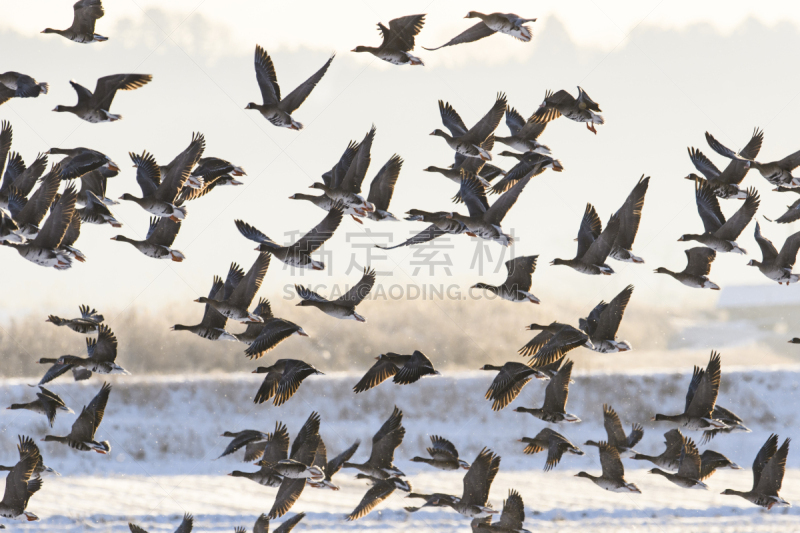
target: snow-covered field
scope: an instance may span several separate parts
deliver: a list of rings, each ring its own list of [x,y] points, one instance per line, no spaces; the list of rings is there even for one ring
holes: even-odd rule
[[[800,514],[795,508],[765,512],[741,499],[718,494],[725,488],[749,489],[752,482],[749,466],[769,433],[797,438],[800,419],[796,406],[800,395],[800,367],[785,367],[756,370],[723,366],[723,379],[719,402],[742,416],[754,433],[717,436],[707,447],[722,452],[746,469],[718,471],[709,481],[710,492],[685,490],[646,473],[647,465],[626,460],[626,476],[641,487],[643,495],[608,493],[573,475],[580,469],[596,474],[600,469],[596,451],[589,448],[585,457],[567,455],[553,472],[543,473],[544,454],[525,456],[517,439],[534,435],[546,424],[532,417],[511,411],[516,405],[540,406],[545,382],[531,382],[511,406],[496,414],[482,397],[495,373],[467,372],[427,379],[403,388],[389,383],[357,396],[349,390],[359,377],[350,373],[307,378],[296,396],[281,408],[251,403],[261,379],[253,375],[210,375],[188,378],[149,376],[112,378],[114,388],[97,439],[112,442],[110,456],[77,452],[57,443],[40,443],[46,463],[64,475],[46,478],[44,487],[32,500],[28,508],[42,517],[41,523],[13,523],[12,528],[28,531],[124,531],[131,519],[153,531],[172,531],[185,511],[197,516],[195,531],[232,531],[237,524],[251,528],[256,516],[270,509],[276,490],[224,475],[232,470],[256,469],[241,462],[241,453],[214,461],[228,442],[220,433],[248,428],[272,431],[277,420],[287,423],[292,438],[313,409],[322,415],[321,433],[331,454],[336,454],[358,438],[363,442],[354,460],[366,459],[371,437],[396,404],[405,412],[406,437],[394,460],[407,474],[416,491],[461,493],[461,475],[424,468],[408,459],[424,453],[429,434],[440,434],[453,441],[468,462],[486,445],[502,456],[501,468],[489,499],[499,508],[510,487],[519,490],[526,502],[526,529],[570,531],[800,531]],[[642,453],[660,453],[662,434],[670,427],[648,421],[655,412],[674,413],[682,411],[688,373],[575,374],[567,408],[584,421],[556,428],[580,446],[588,438],[603,439],[602,403],[612,403],[625,424],[643,422],[647,433],[637,448]],[[301,511],[308,514],[300,527],[325,531],[346,529],[443,531],[468,530],[469,521],[451,511],[425,510],[410,516],[402,508],[410,502],[395,494],[368,517],[352,524],[342,518],[356,506],[367,487],[346,469],[334,479],[343,489],[337,492],[307,489],[288,516]],[[17,434],[30,435],[37,439],[50,432],[44,418],[31,412],[1,410],[0,459],[4,465],[15,461]],[[101,381],[95,378],[88,383],[56,382],[53,387],[77,413],[99,389]],[[782,495],[789,501],[800,502],[800,452],[791,450]],[[5,405],[35,397],[27,381],[7,380],[0,384]],[[67,434],[75,415],[60,414],[52,433]]]

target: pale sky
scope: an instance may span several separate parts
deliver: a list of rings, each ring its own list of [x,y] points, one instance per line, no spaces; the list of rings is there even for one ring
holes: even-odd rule
[[[567,169],[562,174],[546,173],[532,181],[502,225],[520,237],[515,255],[541,254],[532,292],[549,297],[580,297],[590,307],[631,282],[642,288],[635,295],[658,305],[713,305],[716,293],[689,289],[651,271],[659,265],[680,271],[686,264],[680,234],[701,231],[691,182],[681,179],[693,170],[685,148],[697,146],[719,166],[727,164],[704,143],[706,129],[735,149],[746,143],[755,125],[767,131],[761,157],[776,160],[798,149],[795,139],[800,109],[797,85],[784,78],[784,58],[800,44],[800,6],[783,2],[503,2],[502,10],[538,18],[530,45],[499,34],[476,43],[426,53],[418,45],[437,46],[469,26],[463,1],[265,3],[173,0],[165,12],[162,2],[110,0],[96,31],[111,38],[106,44],[78,45],[57,36],[38,33],[45,27],[68,27],[72,1],[1,2],[0,39],[4,69],[22,71],[50,84],[50,93],[37,99],[15,100],[0,106],[0,117],[13,123],[15,149],[29,162],[50,146],[95,148],[111,156],[124,170],[109,183],[109,197],[139,192],[127,153],[149,150],[164,164],[189,143],[193,130],[206,134],[206,155],[223,157],[246,168],[245,187],[220,189],[192,204],[175,246],[189,257],[182,265],[146,258],[128,245],[108,240],[117,233],[143,239],[149,216],[136,205],[124,203],[112,209],[125,226],[119,230],[85,224],[77,245],[90,259],[64,273],[35,266],[8,249],[0,249],[6,313],[73,308],[85,301],[99,307],[187,305],[206,292],[214,274],[224,275],[231,260],[248,268],[255,258],[253,243],[238,235],[232,220],[242,218],[281,242],[290,231],[307,232],[325,213],[309,204],[286,199],[302,191],[333,165],[350,139],[361,139],[373,123],[378,129],[364,191],[380,167],[394,152],[406,159],[390,210],[400,216],[411,207],[451,211],[455,184],[420,170],[430,165],[448,166],[454,156],[443,140],[426,135],[441,125],[436,103],[439,98],[452,103],[469,126],[489,109],[498,91],[506,91],[510,104],[528,117],[548,90],[584,88],[602,107],[607,122],[594,137],[583,125],[561,119],[549,125],[542,138]],[[618,274],[598,279],[547,264],[555,257],[574,257],[577,231],[586,202],[593,202],[604,222],[621,204],[642,173],[653,177],[634,251],[646,258],[646,265],[612,264]],[[466,237],[449,240],[450,276],[439,266],[431,276],[413,264],[433,252],[411,248],[372,252],[372,266],[394,274],[378,279],[383,284],[503,282],[502,246],[486,242],[488,268],[481,275],[472,263],[477,245]],[[313,285],[355,283],[367,258],[363,229],[394,234],[394,243],[425,226],[408,222],[358,225],[347,218],[327,248],[333,252],[333,277],[311,272],[293,276],[274,260],[260,294],[277,299],[296,281]],[[244,105],[259,98],[251,59],[256,42],[270,51],[285,94],[320,67],[332,51],[338,54],[326,76],[294,116],[307,127],[300,133],[274,127]],[[88,124],[71,115],[50,112],[58,104],[74,105],[76,97],[67,80],[74,79],[92,89],[97,77],[120,72],[153,73],[153,82],[137,91],[118,93],[111,109],[125,118],[114,124]],[[379,45],[375,23],[419,11],[429,15],[416,44],[426,67],[397,67],[349,50],[360,44]],[[719,254],[710,278],[721,285],[768,283],[755,269],[744,266],[750,257],[760,258],[750,225],[739,240],[751,257]],[[762,192],[761,229],[779,247],[797,227],[767,223],[762,216],[776,217],[796,198],[770,192],[772,187],[753,170],[743,183]],[[468,8],[492,12],[498,2],[474,2]],[[498,156],[494,162],[508,170],[515,161]],[[723,201],[722,209],[729,217],[739,204]],[[497,134],[508,135],[504,122]]]

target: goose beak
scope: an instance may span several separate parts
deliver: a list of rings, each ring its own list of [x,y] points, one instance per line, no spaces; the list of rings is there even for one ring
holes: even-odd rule
[[[200,300],[199,299],[195,299],[194,302],[196,303],[200,303]]]
[[[108,169],[114,171],[120,171],[120,168],[112,161],[110,161],[107,165]]]
[[[432,132],[428,135],[433,136],[435,135],[435,132]]]
[[[356,52],[356,49],[352,49],[351,52]]]

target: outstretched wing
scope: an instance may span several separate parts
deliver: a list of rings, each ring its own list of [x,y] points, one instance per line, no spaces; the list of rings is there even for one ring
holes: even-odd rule
[[[355,307],[363,301],[369,293],[374,285],[376,280],[376,270],[365,267],[363,276],[359,282],[355,285],[346,293],[336,300],[336,303]]]
[[[307,98],[325,74],[336,55],[334,53],[329,59],[319,70],[280,101],[279,106],[282,110],[290,114],[294,112]]]
[[[432,51],[449,46],[472,42],[482,39],[496,33],[496,32],[481,21],[466,30],[443,45],[433,48],[427,48],[423,47],[425,50]]]

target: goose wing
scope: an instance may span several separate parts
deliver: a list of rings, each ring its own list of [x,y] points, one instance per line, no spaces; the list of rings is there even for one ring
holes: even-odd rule
[[[298,325],[286,320],[278,318],[266,319],[259,335],[244,352],[251,359],[257,359],[270,350],[292,335],[300,329]]]
[[[754,217],[760,204],[760,198],[758,192],[752,187],[747,190],[747,197],[742,205],[729,220],[722,225],[716,232],[716,236],[720,238],[733,241],[738,238],[741,233]]]
[[[487,448],[484,448],[472,463],[467,473],[463,479],[463,494],[460,502],[466,505],[476,505],[485,506],[488,499],[489,492],[493,481],[499,469],[500,459],[495,453]]]
[[[360,193],[362,185],[368,171],[371,161],[371,149],[376,132],[374,124],[359,145],[356,154],[339,186],[340,189],[346,191],[354,193]]]
[[[504,529],[511,531],[516,531],[522,529],[525,517],[524,504],[521,496],[515,489],[510,489],[508,498],[504,501],[502,513],[498,525]]]
[[[419,34],[425,22],[425,14],[418,14],[397,18],[390,21],[388,31],[383,25],[379,25],[383,38],[382,48],[393,48],[405,51],[410,51],[414,49],[415,45],[415,36]]]
[[[276,528],[274,533],[288,533],[305,517],[305,513],[302,512],[297,514],[291,518],[286,520],[277,528]],[[258,531],[254,533],[259,533]]]
[[[496,33],[496,31],[490,28],[481,21],[480,21],[446,43],[438,47],[432,48],[427,48],[423,47],[425,50],[432,51],[445,47],[472,42],[482,39]]]
[[[507,270],[507,277],[504,283],[506,287],[519,290],[526,291],[530,289],[532,282],[532,275],[535,271],[538,258],[538,254],[531,256],[520,256],[505,262],[505,266]]]
[[[130,152],[129,155],[134,164],[137,168],[136,179],[141,189],[143,197],[151,196],[155,194],[161,183],[161,170],[153,155],[145,151],[140,155]]]
[[[328,213],[318,225],[313,228],[301,238],[289,247],[289,252],[286,256],[295,255],[301,255],[310,254],[316,252],[327,240],[331,238],[341,222],[343,215],[342,205],[338,203],[330,209]]]
[[[272,60],[266,50],[257,44],[255,49],[254,62],[257,82],[261,91],[263,104],[265,106],[275,106],[281,101],[280,89]]]
[[[530,182],[531,176],[529,175],[519,180],[512,188],[501,195],[499,199],[487,210],[483,217],[485,221],[492,224],[499,225],[510,209],[515,204],[526,185]]]
[[[367,515],[379,504],[388,498],[395,491],[395,484],[386,480],[381,480],[376,482],[366,493],[358,505],[346,518],[349,521],[355,521]]]
[[[355,307],[363,301],[372,289],[376,280],[376,270],[366,267],[365,267],[363,275],[359,282],[334,302],[342,305],[346,305]]]
[[[787,438],[776,452],[771,456],[762,469],[759,481],[755,489],[758,493],[777,496],[781,488],[783,479],[785,472],[786,462],[789,450],[789,446],[791,439]],[[777,437],[775,442],[777,445]]]
[[[688,150],[691,161],[697,170],[704,175],[707,180],[718,180],[722,174],[718,168],[698,149],[691,147]]]
[[[618,447],[627,445],[628,440],[618,415],[612,407],[604,404],[603,409],[604,428],[605,428],[608,438],[608,442],[611,446]]]
[[[703,223],[705,233],[715,233],[727,222],[720,208],[719,202],[712,188],[707,181],[702,183],[695,181],[695,190],[696,202],[698,213]]]
[[[170,218],[166,217],[151,217],[150,222],[150,226],[145,240],[150,243],[168,247],[172,246],[181,226],[181,221],[174,221]]]
[[[427,356],[416,349],[411,357],[395,375],[392,382],[403,385],[414,383],[426,375],[436,374],[433,364]]]
[[[74,12],[74,16],[71,29],[77,33],[94,34],[96,20],[104,16],[104,9],[101,0],[80,0],[73,5]]]
[[[173,203],[178,196],[190,174],[192,169],[204,152],[205,146],[205,139],[202,133],[194,133],[189,146],[173,159],[167,167],[168,169],[156,191],[155,196],[158,200],[170,203]]]
[[[483,217],[489,208],[484,187],[475,174],[469,173],[462,169],[461,172],[461,182],[459,192],[460,197],[467,207],[470,217]]]
[[[771,434],[756,456],[752,466],[754,480],[753,491],[758,490],[763,472],[769,461],[777,453],[778,447],[778,434]]]
[[[762,255],[762,262],[767,263],[773,261],[778,256],[778,252],[773,243],[761,234],[760,225],[757,221],[756,223],[755,232],[755,239],[761,249]]]
[[[260,252],[256,260],[247,273],[231,294],[228,300],[231,304],[245,309],[249,307],[256,294],[259,290],[270,263],[271,255],[267,252]]]
[[[628,285],[608,304],[600,314],[597,323],[597,327],[593,335],[594,338],[613,340],[615,339],[620,324],[634,289],[634,285]]]
[[[795,263],[797,254],[800,247],[800,232],[797,232],[788,237],[784,243],[776,259],[776,263],[781,266],[791,268]]]
[[[687,266],[683,272],[689,274],[700,276],[707,276],[710,272],[711,264],[716,257],[716,252],[710,248],[702,247],[696,247],[685,251],[687,258]]]
[[[701,459],[697,448],[692,439],[687,437],[684,440],[680,457],[680,463],[678,471],[679,476],[695,480],[699,480],[701,475]]]
[[[505,93],[498,93],[496,100],[492,107],[465,135],[469,142],[480,145],[495,131],[503,117],[507,106],[507,99]]]
[[[152,81],[152,75],[138,74],[118,74],[103,77],[98,79],[94,93],[91,97],[92,106],[96,109],[100,109],[108,111],[117,90],[133,90],[141,87]]]
[[[614,214],[610,219],[605,228],[597,239],[592,242],[585,254],[581,258],[583,262],[590,264],[597,265],[603,264],[611,251],[616,240],[620,225],[620,219],[618,215]]]
[[[721,377],[721,358],[718,352],[712,352],[710,359],[686,412],[686,415],[700,417],[710,417],[715,405],[718,395]]]
[[[278,103],[279,108],[290,114],[294,112],[305,101],[312,91],[323,77],[328,69],[336,54],[333,54],[321,68],[305,81],[296,88]]]
[[[275,397],[274,405],[278,406],[283,404],[294,395],[304,379],[311,375],[320,373],[317,369],[301,360],[288,360],[278,386]]]
[[[360,445],[360,440],[356,440],[351,446],[328,462],[325,468],[327,479],[329,479],[340,470],[345,462],[350,460]]]
[[[77,198],[77,190],[72,183],[62,195],[60,199],[55,205],[33,242],[34,246],[49,249],[55,249],[59,247],[63,239],[72,220],[75,210],[75,205]]]
[[[624,249],[631,249],[637,233],[641,218],[646,193],[648,189],[650,177],[646,177],[643,175],[616,214],[620,217],[620,227],[615,244]]]
[[[109,396],[111,388],[110,384],[104,383],[97,395],[92,399],[88,405],[83,408],[81,413],[73,424],[69,438],[79,442],[89,441],[93,440],[97,429],[102,421]]]
[[[395,406],[392,414],[385,422],[373,438],[372,450],[368,463],[377,468],[387,468],[392,466],[393,462],[395,449],[402,443],[405,433],[405,429],[402,425],[403,412]]]
[[[92,359],[103,362],[114,362],[117,355],[117,338],[106,324],[100,324],[98,335],[96,339],[89,337],[86,338],[88,356]]]
[[[545,391],[545,398],[543,407],[544,411],[564,412],[568,397],[569,391],[569,385],[573,363],[572,361],[566,361],[561,368],[549,382]]]
[[[46,215],[52,204],[59,190],[61,168],[60,164],[54,164],[50,171],[41,181],[40,185],[18,212],[14,214],[15,209],[11,209],[14,220],[18,225],[22,226],[28,224],[38,225]],[[24,196],[20,190],[19,192],[20,199]],[[11,207],[11,200],[9,197],[9,207]],[[12,192],[17,188],[12,187]]]
[[[576,257],[579,259],[583,257],[597,238],[601,235],[602,229],[602,223],[595,209],[591,204],[587,203],[585,211],[580,225],[577,239],[578,247]]]
[[[600,449],[600,459],[603,477],[610,479],[615,479],[620,480],[624,478],[624,467],[617,449],[611,445],[605,442],[600,442],[599,451]]]
[[[367,201],[375,206],[375,210],[387,211],[392,198],[395,186],[401,169],[403,164],[403,159],[395,153],[380,170],[371,183]]]
[[[370,389],[378,385],[390,377],[394,376],[398,372],[398,367],[388,359],[382,358],[375,363],[366,373],[353,388],[354,392],[359,393]]]
[[[460,137],[466,134],[468,130],[465,124],[457,112],[452,105],[439,99],[438,103],[441,119],[443,124],[451,133],[453,137]]]

